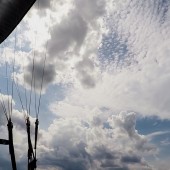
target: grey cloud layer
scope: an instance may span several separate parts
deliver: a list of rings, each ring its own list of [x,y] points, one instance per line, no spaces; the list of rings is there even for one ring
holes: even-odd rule
[[[48,51],[51,57],[59,57],[62,59],[64,59],[64,53],[61,54],[61,57],[58,53],[67,51],[70,46],[71,45],[76,44],[75,46],[80,48],[85,38],[87,31],[87,24],[83,19],[82,17],[78,15],[76,11],[74,10],[75,11],[70,11],[67,17],[65,19],[64,17],[62,21],[58,26],[58,24],[54,26],[51,32],[51,36],[52,38],[49,45]]]
[[[106,3],[102,1],[87,1],[78,0],[74,1],[70,1],[72,8],[64,15],[60,17],[62,17],[61,21],[54,25],[50,26],[50,40],[48,40],[48,59],[46,60],[51,60],[56,70],[55,75],[56,77],[59,66],[60,65],[64,66],[59,70],[61,74],[71,74],[72,77],[74,74],[78,75],[76,79],[79,80],[83,87],[90,88],[94,87],[96,82],[95,78],[90,74],[96,71],[93,69],[86,69],[87,65],[82,67],[85,67],[81,69],[77,66],[84,62],[84,56],[89,60],[88,58],[91,57],[91,54],[95,55],[94,52],[94,47],[91,47],[90,44],[93,40],[93,34],[97,34],[97,31],[101,29],[97,24],[98,20],[105,12]],[[46,9],[50,9],[50,3],[56,4],[56,2],[47,2],[43,1],[38,4],[46,8]],[[29,75],[31,69],[28,69],[26,79],[28,84],[30,80],[31,75]],[[58,2],[57,5],[63,5],[63,9],[66,5],[67,7],[67,2],[66,1],[62,2]],[[70,72],[71,67],[74,67],[74,68],[73,73]],[[70,66],[70,61],[74,61],[74,63]],[[98,44],[93,44],[96,49]],[[89,46],[90,47],[86,47],[89,41],[90,39]],[[82,55],[82,50],[84,50],[86,49]],[[56,80],[53,78],[52,82]],[[50,76],[54,78],[53,75]],[[91,41],[90,36],[92,38]],[[76,60],[78,60],[78,64],[77,62]],[[75,62],[74,58],[76,59]],[[64,77],[66,76],[61,76]]]
[[[54,81],[55,75],[56,75],[55,70],[55,66],[51,64],[45,63],[45,70],[44,67],[44,61],[42,60],[39,62],[35,62],[34,65],[34,69],[33,67],[33,63],[30,63],[27,67],[25,75],[25,79],[26,83],[28,83],[30,86],[32,81],[32,75],[33,77],[33,81],[32,85],[34,86],[34,80],[35,82],[35,87],[36,89],[40,89],[41,87],[42,81],[43,83],[43,88],[44,88],[49,84]]]

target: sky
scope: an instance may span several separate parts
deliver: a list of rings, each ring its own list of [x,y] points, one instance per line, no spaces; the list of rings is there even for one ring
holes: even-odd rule
[[[31,122],[31,134],[34,138],[34,126],[37,111],[39,118],[39,128],[37,152],[38,163],[37,170],[169,170],[170,152],[170,76],[170,4],[169,0],[68,0],[38,0],[13,32],[0,46],[0,96],[8,111],[8,102],[12,101],[13,109],[12,115],[15,151],[18,170],[26,170],[27,156],[27,137],[24,117],[26,112],[30,110],[29,115]],[[0,146],[0,170],[11,169],[10,156],[7,146]],[[0,138],[8,139],[5,115],[1,105],[0,110]],[[40,108],[38,112],[39,98],[40,98]],[[14,81],[13,90],[12,96],[12,85]],[[31,84],[33,74],[34,80]]]

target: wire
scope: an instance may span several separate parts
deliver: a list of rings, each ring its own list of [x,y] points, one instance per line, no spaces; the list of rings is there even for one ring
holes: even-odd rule
[[[25,114],[24,119],[25,118],[27,117],[27,113],[26,115],[25,110],[21,97],[21,96],[18,85],[15,81],[14,83],[15,87],[16,87],[18,96],[22,107],[22,109]]]
[[[38,119],[38,115],[39,115],[41,102],[42,92],[44,79],[45,69],[46,60],[47,56],[47,51],[49,40],[47,40],[46,46],[46,50],[44,59],[43,72],[41,86],[39,98],[38,109],[38,114],[35,116],[37,116]],[[48,33],[50,30],[49,28]],[[39,0],[38,1],[39,3]],[[51,17],[50,16],[50,18],[51,18]]]
[[[14,93],[13,95],[14,91],[14,74],[15,66],[15,62],[16,48],[16,35],[17,31],[15,29],[15,40],[14,53],[13,66],[13,73],[12,86],[12,91],[11,104],[11,112],[10,117],[11,119],[13,107],[12,102],[13,97]]]
[[[6,61],[6,72],[7,84],[7,88],[8,102],[8,110],[10,116],[10,108],[9,95],[9,87],[8,74],[8,66]]]
[[[6,76],[7,80],[6,84],[7,90],[6,88],[8,99],[8,106],[7,109],[8,107],[7,115],[9,113],[10,116],[10,105],[9,92],[9,87],[8,74],[8,65],[7,61],[5,61],[6,68]],[[4,49],[5,47],[4,51],[5,55],[5,60],[6,60],[6,44],[4,40]]]
[[[33,84],[33,80],[34,82],[34,87],[35,101],[35,112],[36,110],[36,101],[35,86],[35,72],[34,74],[35,67],[34,69],[35,61],[35,53],[37,38],[37,31],[35,35],[35,41],[34,46],[33,50],[34,48],[33,57],[33,62],[32,71],[31,86],[30,96],[29,103],[29,116],[30,114],[31,107],[32,93],[32,89],[33,87],[32,88]],[[39,7],[39,2],[38,4],[38,9]]]
[[[1,96],[1,100],[0,100],[2,108],[8,122],[8,117],[5,105],[2,95],[1,91],[0,89]]]
[[[29,109],[28,114],[30,115],[31,104],[32,94],[32,87],[33,81],[34,67],[34,62],[35,62],[33,57],[33,61],[32,72],[31,85],[30,97],[29,102]]]
[[[38,112],[36,116],[37,116],[37,119],[39,114],[41,101],[42,91],[44,79],[45,69],[46,60],[47,56],[47,52],[48,40],[46,46],[46,51],[44,59],[43,72],[42,77],[41,86],[39,98],[38,108]]]
[[[35,108],[36,116],[38,114],[37,111],[37,97],[35,87],[35,75],[34,78],[34,98],[35,102],[34,100]]]
[[[38,114],[37,103],[37,98],[36,87],[35,74],[34,75],[34,105],[36,114],[36,118]],[[36,31],[35,40],[35,47],[33,48],[36,48],[36,47],[37,33]],[[37,6],[39,12],[39,0],[37,2],[38,8]],[[34,56],[35,58],[35,54],[34,52]],[[35,53],[35,49],[34,50]],[[36,24],[36,26],[37,26],[37,25]]]
[[[26,87],[25,83],[26,85],[25,80],[25,63],[23,68],[24,76],[24,91],[25,101],[25,105],[27,113],[27,118],[28,116],[28,104],[27,91]]]

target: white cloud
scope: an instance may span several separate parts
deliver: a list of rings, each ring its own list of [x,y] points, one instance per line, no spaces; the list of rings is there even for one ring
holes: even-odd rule
[[[65,118],[56,119],[49,127],[48,132],[44,132],[40,141],[40,161],[45,163],[41,164],[45,168],[49,166],[64,169],[71,169],[80,168],[85,170],[96,169],[107,169],[116,167],[122,169],[129,169],[130,167],[137,166],[142,169],[142,168],[151,169],[147,164],[141,157],[141,155],[151,155],[157,152],[156,148],[152,145],[148,143],[147,139],[143,136],[139,135],[135,129],[135,116],[133,113],[129,113],[125,114],[121,113],[122,114],[112,116],[109,120],[110,121],[101,119],[100,123],[94,123],[94,118],[100,118],[100,114],[95,116],[92,114],[90,114],[92,118],[91,120],[84,119],[70,118],[65,119]],[[105,127],[105,123],[108,123],[108,127]],[[42,149],[44,148],[50,148],[48,149]]]
[[[76,67],[78,74],[69,74],[74,78],[79,79],[84,87],[94,87],[90,90],[86,90],[75,83],[72,92],[68,97],[72,104],[78,103],[81,105],[87,105],[93,107],[106,107],[113,110],[132,110],[140,113],[144,115],[156,115],[165,118],[169,118],[169,107],[168,103],[170,102],[168,86],[169,82],[169,59],[167,56],[169,55],[168,48],[169,41],[162,32],[166,32],[166,37],[169,33],[167,26],[169,22],[166,16],[164,21],[161,25],[160,20],[165,16],[162,16],[164,8],[160,9],[162,10],[160,14],[155,13],[151,10],[155,4],[147,2],[141,2],[145,5],[143,10],[140,9],[140,3],[135,1],[129,2],[128,0],[125,4],[115,3],[116,7],[113,11],[113,14],[108,10],[110,16],[108,26],[111,34],[115,32],[118,34],[118,41],[126,43],[128,51],[127,52],[128,61],[131,65],[125,67],[120,65],[120,66],[115,67],[114,62],[108,63],[106,69],[102,69],[94,62],[99,62],[98,59],[92,60],[88,58],[89,54],[79,61]],[[108,56],[104,56],[103,60]],[[95,64],[88,64],[92,62]],[[79,75],[76,78],[75,75]]]
[[[86,23],[81,16],[79,16],[75,10],[71,11],[70,11],[67,17],[62,19],[61,23],[58,24],[53,27],[51,32],[51,36],[52,38],[49,44],[49,48],[48,48],[50,56],[53,57],[59,57],[64,60],[64,56],[62,54],[60,57],[60,53],[65,51],[68,50],[69,47],[75,43],[75,46],[76,48],[81,47],[87,33],[87,27]],[[75,50],[75,48],[72,49]],[[58,38],[55,38],[56,37]]]

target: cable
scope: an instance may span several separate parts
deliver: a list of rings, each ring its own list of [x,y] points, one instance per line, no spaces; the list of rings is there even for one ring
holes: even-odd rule
[[[13,73],[12,86],[12,91],[11,104],[11,112],[10,117],[11,119],[13,107],[12,102],[14,90],[14,74],[15,64],[15,60],[16,46],[16,32],[17,32],[15,29],[15,40],[14,53],[13,66]]]
[[[8,65],[7,61],[5,61],[6,68],[6,73],[7,83],[6,81],[7,90],[6,88],[8,99],[8,108],[7,106],[8,110],[9,111],[6,111],[8,115],[8,112],[10,116],[10,105],[9,92],[9,87],[8,74]],[[6,60],[6,44],[4,40],[4,49],[5,47],[4,51],[5,55],[5,60]]]
[[[27,118],[28,116],[28,101],[27,94],[27,90],[25,86],[26,86],[25,83],[25,63],[24,65],[23,71],[24,73],[24,91],[25,101],[25,105],[27,113]]]
[[[33,61],[32,72],[31,85],[30,97],[29,104],[29,114],[30,116],[30,111],[31,107],[30,109],[31,105],[32,94],[32,90],[33,86],[32,88],[33,84],[33,80],[34,82],[34,94],[35,92],[35,75],[34,71],[35,67],[34,69],[35,61],[35,55],[36,41],[37,37],[37,33],[36,31],[35,40],[34,48],[33,57]],[[35,98],[36,98],[36,97],[35,96]],[[35,110],[36,110],[36,109],[35,108]]]
[[[34,78],[34,98],[35,102],[34,100],[35,108],[36,116],[38,114],[37,111],[37,97],[35,87],[35,75]]]
[[[9,88],[8,75],[8,66],[6,61],[6,72],[7,84],[7,88],[8,102],[8,110],[10,116],[10,108],[9,95]]]
[[[34,73],[34,105],[36,114],[36,118],[38,114],[37,103],[37,98],[36,87],[36,83],[35,78],[36,78]],[[37,31],[35,37],[35,47],[34,48],[36,48],[37,35]],[[37,6],[39,12],[39,0],[37,2],[38,8]],[[34,58],[35,56],[35,49],[34,50]],[[37,26],[37,25],[36,24],[36,26]]]
[[[22,102],[21,96],[18,86],[19,85],[14,82],[15,88],[16,86],[18,96],[22,107],[22,109],[25,114],[25,118],[28,116],[26,115],[24,106]]]
[[[2,108],[8,122],[8,117],[6,109],[2,95],[1,91],[0,89],[1,96],[1,100],[0,100]]]
[[[44,79],[45,69],[46,60],[47,54],[47,52],[48,40],[46,46],[46,51],[44,61],[43,70],[42,79],[41,86],[39,99],[38,108],[38,112],[36,116],[37,116],[37,119],[39,114],[41,101],[42,91]]]
[[[34,62],[35,62],[33,57],[33,61],[32,72],[31,85],[30,97],[29,102],[29,107],[28,114],[30,115],[31,102],[32,94],[32,85],[33,81],[34,67]]]

